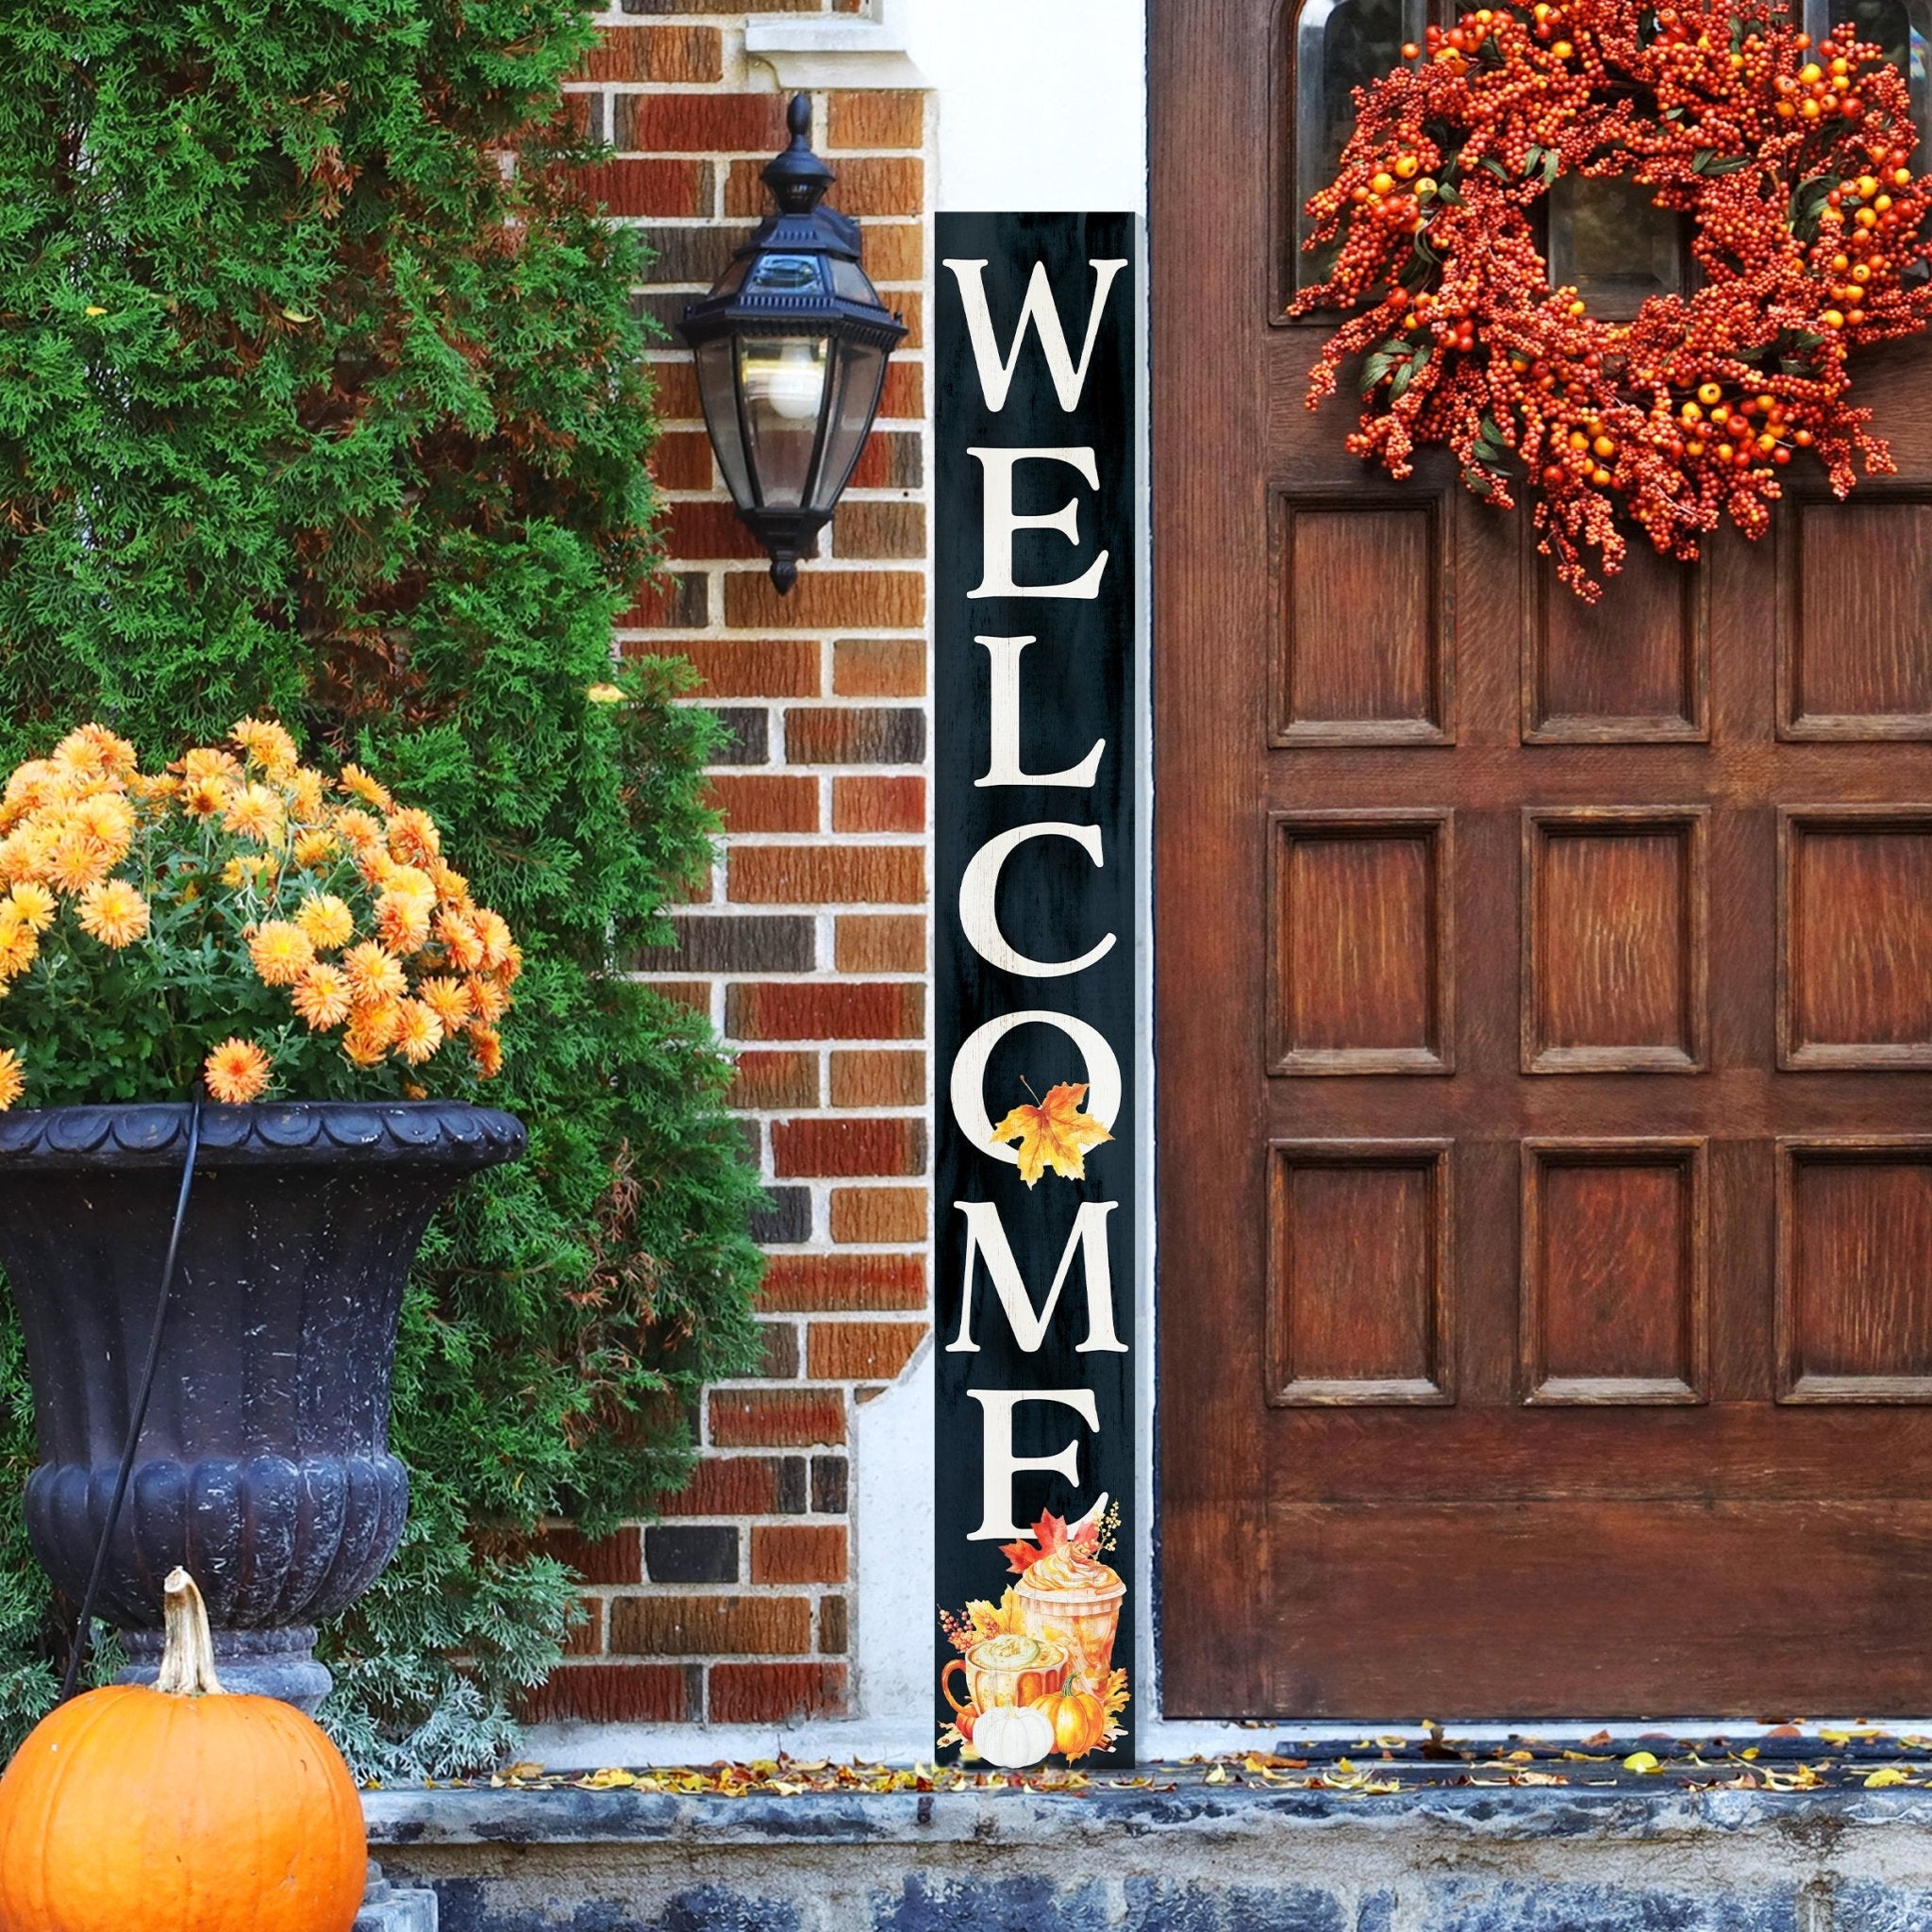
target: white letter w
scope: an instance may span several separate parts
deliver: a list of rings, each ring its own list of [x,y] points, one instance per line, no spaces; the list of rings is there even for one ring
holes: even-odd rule
[[[1112,259],[1089,261],[1097,282],[1078,366],[1074,363],[1065,331],[1054,302],[1045,263],[1036,262],[1013,338],[1010,353],[1003,357],[995,334],[983,282],[986,260],[948,259],[943,264],[957,278],[986,405],[994,414],[1004,411],[1030,323],[1036,326],[1062,410],[1071,414],[1079,405],[1111,285],[1127,261]]]

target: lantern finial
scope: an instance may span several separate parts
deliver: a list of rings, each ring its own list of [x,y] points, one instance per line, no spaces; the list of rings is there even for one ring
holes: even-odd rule
[[[811,111],[809,97],[802,92],[794,96],[788,108],[788,125],[791,139],[789,146],[765,166],[761,178],[770,189],[781,210],[791,214],[809,214],[837,180],[836,173],[810,149]]]

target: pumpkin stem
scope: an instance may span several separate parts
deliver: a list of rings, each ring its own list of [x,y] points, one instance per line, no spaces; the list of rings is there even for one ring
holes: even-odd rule
[[[211,1635],[204,1600],[194,1581],[185,1569],[176,1567],[164,1581],[164,1646],[155,1689],[163,1693],[179,1696],[225,1694],[215,1670]]]

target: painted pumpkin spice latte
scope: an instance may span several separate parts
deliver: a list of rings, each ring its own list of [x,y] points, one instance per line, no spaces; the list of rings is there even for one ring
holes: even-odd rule
[[[1070,1544],[1031,1564],[1014,1588],[1027,1633],[1067,1652],[1066,1688],[1104,1694],[1108,1686],[1125,1583],[1108,1564]]]

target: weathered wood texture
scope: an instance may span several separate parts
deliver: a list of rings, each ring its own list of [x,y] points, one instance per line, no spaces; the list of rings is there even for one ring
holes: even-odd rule
[[[1858,373],[1901,470],[1840,506],[1802,478],[1761,544],[1721,535],[1692,569],[1642,548],[1593,609],[1562,590],[1519,521],[1475,504],[1436,457],[1400,486],[1345,455],[1348,396],[1308,414],[1302,388],[1323,331],[1279,321],[1287,42],[1276,0],[1156,0],[1153,6],[1157,799],[1165,1696],[1171,1715],[1739,1715],[1932,1708],[1932,358],[1913,348],[1877,354]]]

